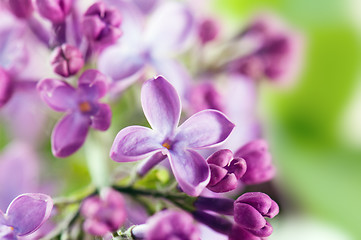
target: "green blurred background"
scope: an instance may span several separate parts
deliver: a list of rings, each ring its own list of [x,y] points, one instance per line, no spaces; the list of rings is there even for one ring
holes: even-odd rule
[[[290,194],[297,202],[302,211],[313,218],[328,224],[333,228],[337,228],[349,235],[353,239],[361,239],[361,186],[361,133],[360,129],[361,123],[361,84],[360,80],[361,40],[360,36],[361,24],[361,17],[357,18],[361,8],[361,2],[336,0],[215,0],[213,9],[228,20],[230,24],[237,24],[261,10],[274,12],[303,33],[306,42],[304,66],[296,86],[286,90],[267,84],[262,88],[261,101],[262,108],[266,113],[263,117],[268,137],[271,141],[271,145],[275,160],[280,168],[278,181],[284,188],[286,194]]]

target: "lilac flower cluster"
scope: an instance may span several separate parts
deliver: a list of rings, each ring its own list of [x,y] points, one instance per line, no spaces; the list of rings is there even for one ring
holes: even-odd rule
[[[257,88],[263,78],[277,83],[291,81],[297,69],[299,56],[296,35],[284,27],[275,27],[272,21],[257,18],[247,26],[231,36],[227,35],[221,22],[213,16],[197,13],[199,9],[192,9],[192,3],[173,0],[101,0],[91,4],[82,0],[0,0],[0,121],[5,123],[6,137],[11,143],[0,156],[0,207],[8,206],[10,199],[15,198],[4,213],[0,211],[0,239],[90,239],[96,235],[105,239],[186,240],[199,240],[203,234],[199,227],[202,223],[230,240],[260,240],[270,236],[273,230],[266,218],[273,218],[279,213],[279,206],[266,193],[248,191],[247,186],[260,184],[271,180],[276,173],[267,141],[263,138],[260,123],[256,113],[258,92]],[[88,172],[92,182],[76,193],[56,198],[37,192],[62,194],[61,189],[75,178],[89,181]],[[82,171],[84,176],[70,176],[73,171],[69,166]],[[52,158],[65,158],[61,162]],[[234,201],[231,196],[240,196]]]

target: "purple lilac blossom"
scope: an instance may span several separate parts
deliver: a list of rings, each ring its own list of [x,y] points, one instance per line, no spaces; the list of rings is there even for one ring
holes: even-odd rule
[[[97,2],[90,6],[84,15],[82,23],[82,30],[84,34],[91,43],[101,48],[113,44],[118,40],[122,33],[120,27],[122,20],[122,18],[118,10],[114,8],[107,8],[103,2]]]
[[[17,17],[20,18],[24,18],[24,19],[28,18],[32,15],[34,8],[32,2],[32,0],[9,0],[8,3],[9,10]]]
[[[108,233],[113,232],[117,230],[122,226],[126,219],[126,214],[124,200],[122,195],[118,192],[110,188],[106,188],[101,191],[100,196],[92,196],[84,200],[81,207],[81,214],[85,217],[85,221],[83,225],[83,230],[93,235],[99,236],[103,236]]]
[[[185,240],[200,240],[200,233],[197,227],[195,226],[194,221],[191,215],[185,212],[181,212],[172,210],[165,210],[157,213],[148,219],[146,224],[144,225],[137,226],[132,229],[132,234],[136,239],[153,240],[168,240],[172,239]]]
[[[217,90],[215,85],[210,81],[205,81],[191,88],[189,92],[189,100],[190,104],[189,108],[195,113],[202,110],[209,109],[213,109],[221,111],[224,111],[225,107],[223,101],[223,97],[218,90]]]
[[[23,194],[15,198],[10,204],[5,214],[0,211],[0,233],[1,239],[12,240],[16,240],[20,237],[29,235],[39,229],[42,225],[50,216],[53,205],[52,199],[48,196],[44,194],[36,193],[26,193],[28,194]]]
[[[210,181],[207,188],[214,192],[220,193],[223,192],[227,192],[236,189],[238,184],[238,180],[245,174],[247,167],[245,159],[234,157],[232,151],[227,149],[223,149],[214,153],[206,159],[208,164],[209,164],[211,177],[210,176]]]
[[[64,77],[68,77],[74,75],[82,68],[84,64],[84,60],[81,52],[75,47],[71,45],[67,44],[64,44],[54,49],[53,54],[52,52],[51,62],[54,72]]]
[[[198,31],[198,36],[200,40],[200,41],[203,45],[207,43],[216,39],[219,33],[219,27],[217,23],[214,19],[210,18],[204,18],[199,22]]]
[[[195,206],[197,209],[193,214],[195,219],[211,228],[217,232],[228,236],[230,240],[260,240],[271,235],[273,230],[271,225],[264,218],[272,218],[278,214],[279,208],[276,202],[271,199],[268,195],[258,192],[248,192],[239,197],[236,201],[230,199],[201,197],[195,202]],[[234,223],[230,220],[219,215],[208,213],[211,211],[219,214],[232,215],[234,216]]]
[[[250,142],[245,145],[235,152],[235,156],[241,158],[245,159],[247,166],[247,170],[241,179],[242,183],[249,185],[262,183],[271,180],[275,176],[276,170],[272,163],[272,159],[271,155],[268,151],[268,145],[266,141],[262,139],[258,139]]]
[[[127,10],[132,10],[132,16],[124,12],[124,37],[115,45],[108,48],[99,56],[98,65],[99,70],[109,76],[113,81],[114,85],[121,84],[121,89],[125,88],[138,79],[136,76],[141,74],[149,64],[156,72],[163,75],[170,80],[181,96],[183,97],[190,81],[190,76],[184,67],[179,63],[173,59],[174,55],[182,51],[186,48],[193,31],[194,21],[193,17],[189,9],[185,5],[178,2],[170,1],[166,1],[155,9],[150,16],[146,24],[144,19],[137,9],[131,6],[127,6]],[[120,11],[123,5],[114,2]]]
[[[7,103],[12,93],[12,84],[11,80],[6,72],[0,67],[0,107],[1,107]]]
[[[230,64],[230,70],[241,74],[256,80],[264,76],[271,81],[281,83],[289,83],[294,79],[298,72],[301,64],[300,64],[302,48],[302,41],[300,37],[282,24],[279,20],[272,16],[263,16],[255,19],[245,31],[240,35],[241,39],[247,39],[250,41],[258,42],[258,47],[245,56],[238,58]]]
[[[70,12],[73,0],[36,0],[36,3],[37,9],[40,15],[55,24],[62,23],[64,22],[69,12]]]
[[[261,237],[266,237],[270,236],[273,230],[271,225],[263,218],[272,218],[279,213],[279,208],[276,202],[272,200],[269,196],[263,193],[257,192],[250,192],[244,194],[237,199],[234,204],[234,219],[237,224],[244,229],[256,236]]]
[[[67,113],[67,115],[58,122],[53,131],[51,139],[52,141],[52,151],[55,157],[66,157],[72,154],[82,146],[85,140],[90,127],[102,131],[109,129],[111,118],[111,110],[109,105],[98,102],[107,92],[107,88],[106,77],[98,71],[94,70],[86,70],[80,77],[78,81],[78,89],[63,81],[52,79],[45,79],[38,83],[37,88],[42,98],[53,110]]]
[[[229,135],[234,128],[234,124],[230,122],[224,114],[215,110],[208,110],[202,111],[192,116],[181,125],[177,127],[180,118],[181,110],[181,105],[179,97],[173,86],[164,78],[160,76],[144,83],[141,94],[141,100],[144,113],[152,129],[140,126],[132,126],[125,128],[118,133],[111,148],[110,157],[114,160],[120,162],[134,161],[150,157],[141,166],[139,173],[143,174],[156,164],[168,157],[174,175],[183,191],[190,195],[198,196],[209,182],[210,174],[209,168],[204,158],[194,150],[212,147],[222,143]]]

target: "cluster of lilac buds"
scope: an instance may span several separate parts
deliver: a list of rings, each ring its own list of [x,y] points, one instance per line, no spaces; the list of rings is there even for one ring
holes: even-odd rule
[[[273,230],[266,218],[272,218],[278,214],[278,205],[266,193],[248,192],[247,185],[256,185],[272,180],[276,172],[268,146],[267,140],[261,139],[262,133],[256,109],[260,79],[265,78],[271,81],[290,80],[297,56],[294,35],[285,28],[274,28],[271,21],[257,19],[247,27],[232,35],[225,31],[221,20],[200,8],[193,9],[193,2],[170,0],[101,0],[97,1],[73,0],[0,0],[0,206],[9,206],[5,213],[0,211],[0,239],[95,239],[100,238],[118,240],[198,240],[204,238],[203,225],[223,235],[230,240],[260,240],[270,236]],[[217,239],[212,234],[205,239]],[[47,194],[26,192],[43,192]]]

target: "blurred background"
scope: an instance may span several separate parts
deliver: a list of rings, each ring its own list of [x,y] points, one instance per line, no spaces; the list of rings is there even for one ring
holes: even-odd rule
[[[272,239],[301,239],[361,239],[360,221],[361,217],[361,173],[361,63],[361,40],[360,36],[361,28],[361,1],[325,0],[215,0],[213,9],[233,25],[239,24],[249,17],[260,11],[274,12],[303,34],[306,45],[304,53],[304,65],[298,80],[292,88],[281,89],[266,83],[262,86],[261,103],[264,124],[274,157],[279,169],[277,182],[282,187],[283,195],[294,202],[298,209],[297,213],[282,217],[285,223],[281,222],[275,225],[276,230]]]

